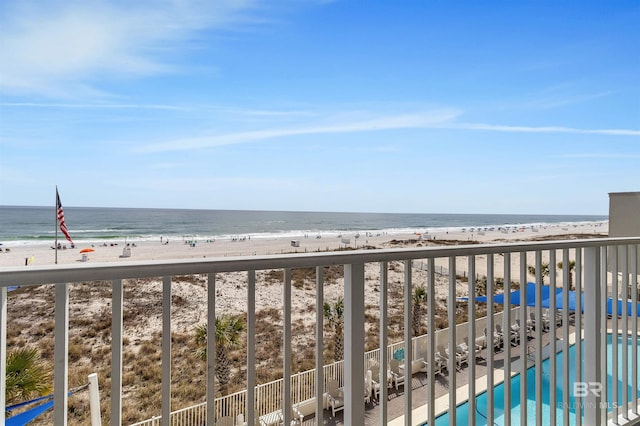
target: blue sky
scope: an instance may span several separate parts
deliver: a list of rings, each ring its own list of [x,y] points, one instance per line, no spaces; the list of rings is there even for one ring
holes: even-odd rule
[[[65,206],[389,212],[465,213],[608,214],[608,192],[640,191],[640,4],[636,1],[592,2],[283,1],[207,1],[203,0],[77,1],[0,1],[0,205],[52,205],[56,183]]]

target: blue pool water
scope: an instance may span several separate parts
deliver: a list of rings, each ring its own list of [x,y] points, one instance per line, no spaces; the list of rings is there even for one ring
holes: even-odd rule
[[[551,360],[547,359],[542,362],[542,424],[550,424],[550,380],[549,370]],[[535,398],[535,384],[536,368],[532,367],[527,370],[527,424],[535,424],[536,403]],[[510,411],[512,424],[519,424],[521,411],[520,396],[520,374],[511,377],[512,397]],[[563,412],[561,404],[563,397],[562,375],[563,371],[563,352],[559,352],[556,356],[557,381],[556,386],[557,407],[556,412],[557,424],[562,424]],[[494,388],[494,425],[504,425],[504,385],[500,384]],[[487,425],[487,393],[483,392],[476,397],[476,425]],[[622,377],[630,372],[623,371],[621,366],[623,342],[622,337],[618,336],[618,400],[622,401]],[[607,338],[608,380],[608,400],[611,401],[612,377],[612,336],[610,333]],[[468,424],[469,403],[465,402],[456,408],[456,424]],[[569,389],[572,389],[575,378],[575,344],[569,347],[570,366]],[[570,393],[569,398],[569,424],[575,424],[576,408],[576,402]],[[445,413],[436,418],[435,426],[449,425],[449,414]],[[626,345],[629,363],[631,362],[632,339],[627,339]],[[628,378],[629,386],[628,393],[630,401],[634,399],[631,389],[631,378]],[[638,378],[640,384],[640,373]],[[640,359],[640,349],[638,353]],[[636,397],[640,396],[640,391]]]

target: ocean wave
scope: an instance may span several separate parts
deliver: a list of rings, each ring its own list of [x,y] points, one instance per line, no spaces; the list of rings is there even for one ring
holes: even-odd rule
[[[313,228],[271,232],[225,233],[218,234],[205,232],[188,234],[168,233],[159,234],[124,235],[112,234],[96,236],[78,236],[73,232],[72,237],[76,245],[85,244],[101,244],[105,242],[114,242],[129,243],[153,241],[167,240],[183,242],[188,241],[230,241],[236,239],[247,239],[266,240],[273,239],[332,238],[364,238],[383,235],[391,237],[399,235],[420,235],[467,232],[471,233],[482,232],[504,231],[508,232],[526,229],[566,228],[569,233],[572,228],[591,224],[595,227],[602,226],[608,223],[608,219],[600,221],[516,223],[474,226],[402,227],[375,229],[345,229],[323,230]],[[55,240],[50,236],[27,236],[1,242],[6,246],[53,245]],[[68,244],[62,235],[58,235],[58,242]]]

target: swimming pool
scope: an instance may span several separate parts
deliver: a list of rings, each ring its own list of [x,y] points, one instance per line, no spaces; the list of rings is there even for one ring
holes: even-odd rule
[[[550,424],[550,379],[549,370],[550,359],[545,359],[542,364],[542,379],[543,383],[542,396],[542,424]],[[536,366],[527,369],[527,424],[535,424],[536,403],[535,398],[535,386]],[[511,377],[511,387],[512,391],[510,412],[512,424],[520,424],[520,373]],[[504,425],[504,385],[500,384],[494,388],[494,425]],[[476,425],[487,425],[487,393],[483,392],[476,397]],[[559,352],[556,356],[556,393],[557,401],[561,402],[563,398],[562,380],[563,368],[563,352]],[[610,333],[607,337],[608,381],[608,400],[611,400],[612,366],[612,336]],[[622,401],[622,353],[623,341],[622,337],[618,335],[618,399]],[[468,424],[469,407],[467,401],[456,408],[456,423],[461,424]],[[575,344],[569,347],[570,379],[569,389],[572,389],[575,378]],[[576,406],[573,396],[569,394],[569,424],[575,424]],[[449,414],[445,413],[436,418],[435,426],[449,425]],[[561,404],[557,404],[556,414],[557,424],[562,424],[563,414]],[[628,359],[631,364],[632,339],[627,338]],[[634,400],[631,389],[631,377],[628,381],[629,388],[628,392],[629,401]],[[640,384],[640,370],[638,376]],[[637,396],[640,397],[640,391]],[[638,353],[640,359],[640,351]]]

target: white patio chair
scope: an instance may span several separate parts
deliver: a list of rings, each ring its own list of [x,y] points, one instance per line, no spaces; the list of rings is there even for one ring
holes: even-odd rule
[[[440,363],[443,369],[447,371],[447,374],[449,371],[448,363],[449,361],[449,356],[447,352],[443,346],[438,346],[435,356],[436,363]]]
[[[488,342],[491,341],[492,343],[492,350],[495,350],[500,351],[500,350],[502,346],[502,340],[494,331],[491,336],[490,338],[488,334],[486,328],[484,328],[484,334],[487,341]],[[488,343],[487,343],[487,347],[488,347]]]
[[[485,360],[485,358],[482,353],[483,348],[482,345],[476,344],[474,344],[474,356],[475,360]],[[468,337],[464,337],[464,343],[465,343],[470,353],[469,341],[468,343]]]
[[[224,416],[215,420],[215,422],[216,426],[235,426],[236,422],[233,416]]]
[[[379,401],[380,397],[381,381],[380,374],[380,370],[378,365],[374,365],[368,370],[371,374],[371,392],[374,398]],[[384,380],[386,381],[386,377]]]
[[[342,392],[340,392],[338,382],[333,379],[327,382],[327,389],[329,406],[331,407],[333,417],[335,417],[335,412],[344,409],[344,398]]]
[[[529,319],[527,322],[526,328],[527,338],[529,339],[533,337],[533,329],[531,325],[529,323]],[[518,333],[521,329],[521,324],[519,319],[516,319],[516,323],[515,325],[517,328]]]
[[[404,384],[404,374],[400,370],[399,365],[399,361],[393,357],[389,362],[389,366],[391,374],[392,382],[395,389],[398,389],[398,386]]]
[[[527,322],[528,326],[530,326],[532,330],[536,330],[538,326],[538,324],[534,312],[530,312],[530,318]],[[548,318],[544,318],[544,314],[541,320],[541,328],[544,333],[549,327],[549,320]]]
[[[464,364],[468,365],[469,349],[468,345],[467,344],[463,342],[463,343],[457,345],[456,350],[456,361],[460,369]]]
[[[372,374],[371,370],[367,370],[365,374],[365,397],[364,395],[365,404],[367,404],[371,403],[371,396],[373,392],[373,385]]]

